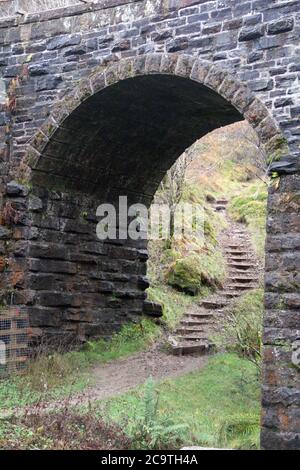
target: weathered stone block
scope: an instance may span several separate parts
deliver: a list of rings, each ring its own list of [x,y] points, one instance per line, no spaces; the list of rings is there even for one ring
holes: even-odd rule
[[[143,305],[143,313],[148,316],[153,317],[155,318],[160,317],[163,315],[163,309],[161,304],[146,300]]]
[[[245,27],[241,29],[239,36],[239,41],[242,42],[253,40],[261,38],[264,34],[265,30],[263,25],[257,24],[259,25],[253,26]]]
[[[50,50],[60,49],[69,46],[76,45],[80,44],[81,40],[81,36],[76,34],[77,35],[67,35],[59,36],[55,38],[50,40],[47,44],[47,49]]]
[[[6,186],[6,191],[7,195],[12,196],[27,196],[29,192],[29,188],[16,182],[17,181],[10,181]]]
[[[56,261],[45,259],[42,260],[38,259],[30,259],[28,260],[29,264],[29,269],[32,271],[39,271],[49,273],[55,272],[58,273],[75,274],[77,271],[76,264],[68,262],[62,261]]]
[[[293,30],[294,26],[294,20],[293,18],[290,18],[286,19],[281,19],[272,23],[268,24],[267,30],[268,34],[279,34],[287,32]]]
[[[5,240],[9,239],[11,235],[11,231],[7,228],[1,225],[0,226],[0,240]]]

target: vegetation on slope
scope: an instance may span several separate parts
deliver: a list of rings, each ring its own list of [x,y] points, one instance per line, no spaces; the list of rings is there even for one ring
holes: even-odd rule
[[[266,232],[266,212],[268,192],[267,185],[261,181],[255,181],[246,186],[241,188],[238,194],[232,197],[229,206],[229,213],[234,220],[246,224],[251,232],[253,245],[259,257],[262,259],[264,258],[264,252]]]
[[[217,237],[220,230],[225,224],[224,219],[212,210],[201,189],[186,182],[182,188],[182,190],[180,202],[200,205],[203,211],[203,232],[202,236],[198,237],[186,234],[180,239],[174,238],[166,241],[162,240],[151,240],[149,243],[149,254],[148,273],[152,286],[168,285],[179,291],[183,292],[190,295],[206,295],[217,287],[221,285],[225,275],[225,264],[218,247]]]
[[[253,363],[259,368],[261,367],[262,349],[263,319],[264,307],[264,293],[262,289],[256,289],[246,293],[235,301],[234,305],[225,310],[225,317],[219,333],[215,339],[217,345],[221,348],[226,348],[228,351],[235,352],[240,356],[247,359]]]
[[[230,447],[240,449],[256,449],[259,445],[260,399],[260,387],[256,367],[249,362],[233,354],[222,354],[210,359],[206,367],[202,371],[188,374],[176,379],[166,380],[156,385],[156,389],[159,394],[158,411],[161,421],[165,417],[175,425],[181,426],[179,435],[182,445],[198,445],[220,447]],[[131,438],[135,438],[136,432],[135,421],[137,416],[142,416],[145,408],[145,385],[122,396],[110,399],[105,405],[99,404],[101,412],[105,414],[108,420],[117,422],[128,432]]]
[[[131,355],[146,348],[160,337],[162,331],[155,323],[145,318],[141,323],[124,325],[120,332],[116,334],[109,340],[90,341],[81,351],[75,351],[64,353],[57,352],[49,354],[43,353],[31,362],[27,371],[23,374],[0,380],[0,409],[7,409],[29,405],[43,401],[51,401],[60,399],[82,391],[86,388],[92,378],[88,373],[91,366]]]

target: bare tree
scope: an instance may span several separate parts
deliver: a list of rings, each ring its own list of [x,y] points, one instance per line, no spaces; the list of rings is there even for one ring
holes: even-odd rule
[[[267,153],[257,134],[251,126],[246,124],[243,126],[238,127],[236,131],[238,139],[237,138],[238,145],[235,149],[236,158],[243,162],[248,173],[252,176],[256,177],[261,180],[267,185],[270,162],[268,165]]]
[[[184,152],[166,174],[161,183],[159,189],[159,198],[164,202],[168,204],[170,211],[170,240],[172,240],[174,233],[174,221],[176,209],[177,206],[182,199],[185,181],[186,172],[188,165],[191,161],[191,156],[189,152]]]

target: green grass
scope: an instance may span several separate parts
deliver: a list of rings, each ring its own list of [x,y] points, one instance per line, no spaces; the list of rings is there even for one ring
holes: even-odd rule
[[[9,409],[33,404],[41,401],[49,401],[62,399],[84,390],[92,379],[89,372],[91,366],[131,355],[147,347],[161,335],[161,329],[149,319],[144,319],[139,323],[130,323],[123,326],[120,332],[116,334],[109,340],[101,340],[89,342],[83,350],[64,353],[43,354],[31,362],[26,372],[22,375],[16,375],[9,378],[0,380],[0,409]]]
[[[244,294],[239,298],[228,308],[224,312],[224,318],[222,326],[219,330],[214,339],[214,343],[222,349],[226,348],[229,351],[235,352],[241,356],[246,358],[254,363],[259,369],[261,368],[262,350],[263,321],[264,307],[264,289],[255,289]]]
[[[172,417],[174,424],[186,424],[185,441],[187,445],[198,445],[243,448],[258,448],[259,432],[260,400],[260,387],[256,367],[250,363],[234,354],[222,354],[211,358],[203,370],[185,375],[176,379],[166,380],[158,384],[156,388],[159,393],[159,412]],[[124,426],[142,412],[144,391],[144,386],[122,396],[111,399],[105,403],[99,404],[101,412],[106,414],[107,419],[120,423]]]
[[[232,218],[237,221],[242,222],[247,224],[251,233],[254,247],[260,257],[264,257],[266,230],[266,213],[268,192],[266,184],[259,181],[258,182],[252,183],[240,189],[239,194],[231,199],[229,206],[229,212]]]
[[[168,329],[172,331],[176,328],[188,306],[199,299],[201,297],[192,297],[184,293],[175,290],[167,286],[162,284],[161,286],[150,287],[147,292],[149,299],[162,304],[163,308],[163,315],[162,320],[164,324]],[[202,292],[202,296],[208,295],[209,291],[208,288]]]
[[[167,279],[169,285],[192,295],[203,294],[208,287],[214,290],[221,285],[225,277],[225,262],[222,253],[216,250],[212,250],[208,252],[200,254],[195,253],[191,253],[183,258],[179,259],[172,264],[169,269]]]

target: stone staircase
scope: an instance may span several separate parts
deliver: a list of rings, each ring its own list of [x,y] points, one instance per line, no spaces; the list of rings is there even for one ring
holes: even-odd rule
[[[218,200],[214,205],[215,210],[223,213],[227,220],[228,224],[227,228],[222,232],[219,238],[219,243],[227,263],[227,273],[226,280],[223,287],[210,296],[204,299],[197,304],[193,304],[186,312],[173,336],[168,339],[173,353],[178,355],[187,354],[206,354],[213,348],[213,344],[210,338],[213,332],[215,331],[224,310],[237,298],[246,292],[259,286],[259,281],[260,267],[253,249],[248,232],[245,226],[241,224],[233,222],[228,216],[226,212],[227,200]]]

